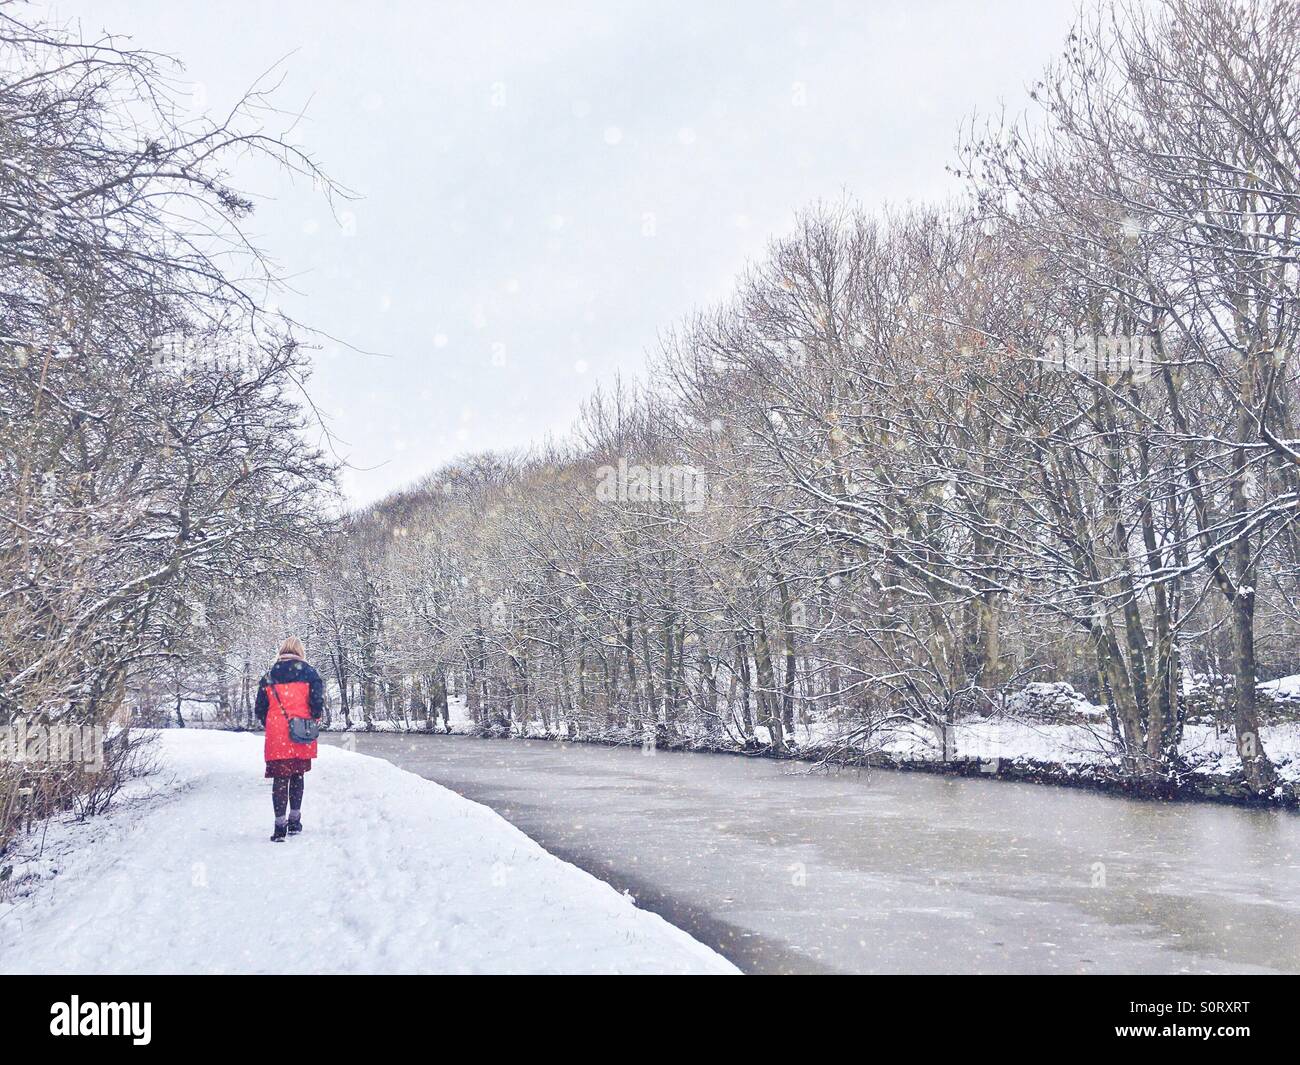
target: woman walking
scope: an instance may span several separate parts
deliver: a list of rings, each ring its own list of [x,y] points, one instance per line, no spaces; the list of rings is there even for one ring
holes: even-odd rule
[[[306,662],[304,645],[297,637],[290,637],[283,642],[276,660],[259,684],[255,712],[265,729],[265,776],[273,780],[272,792],[275,821],[271,842],[283,842],[288,834],[302,832],[301,807],[304,790],[304,775],[317,755],[316,728],[306,725],[290,725],[294,719],[317,721],[324,711],[324,683],[318,672]],[[304,742],[295,738],[311,737]]]

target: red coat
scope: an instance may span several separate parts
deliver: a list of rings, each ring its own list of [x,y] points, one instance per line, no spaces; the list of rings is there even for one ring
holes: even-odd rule
[[[289,759],[313,759],[317,757],[317,742],[295,743],[289,737],[288,718],[319,718],[323,705],[323,682],[316,670],[300,659],[284,658],[278,660],[259,686],[256,708],[258,717],[263,719],[265,726],[264,754],[267,762]]]

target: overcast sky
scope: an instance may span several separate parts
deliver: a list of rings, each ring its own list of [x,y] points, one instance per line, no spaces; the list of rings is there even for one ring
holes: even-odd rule
[[[107,29],[183,59],[197,105],[219,111],[281,59],[281,105],[308,113],[296,136],[336,178],[361,194],[339,225],[311,188],[246,176],[270,200],[259,207],[253,228],[298,289],[282,303],[295,317],[385,358],[330,348],[320,353],[313,390],[352,465],[343,484],[353,502],[368,503],[466,451],[514,447],[565,431],[594,383],[639,372],[660,328],[725,297],[736,274],[812,200],[850,197],[869,207],[944,197],[954,190],[946,173],[959,123],[975,110],[1023,109],[1026,86],[1061,46],[1074,10],[1073,0],[1003,0],[999,2],[761,2],[451,3],[209,2],[205,0],[59,0],[54,10],[90,34]]]

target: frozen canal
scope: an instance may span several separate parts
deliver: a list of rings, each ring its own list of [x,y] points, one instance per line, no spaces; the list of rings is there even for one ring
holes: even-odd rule
[[[687,754],[461,737],[357,734],[356,750],[380,756],[491,807],[551,851],[611,883],[753,972],[1169,972],[1300,971],[1300,815],[1210,805],[1146,803],[1047,787],[893,772],[810,774],[806,766],[721,755]],[[329,786],[323,772],[308,788]]]

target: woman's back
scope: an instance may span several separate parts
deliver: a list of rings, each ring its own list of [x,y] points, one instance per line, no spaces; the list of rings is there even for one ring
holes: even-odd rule
[[[301,832],[301,803],[304,790],[304,777],[318,753],[316,739],[300,742],[295,740],[290,727],[291,719],[320,719],[324,710],[324,683],[320,675],[305,659],[305,650],[300,640],[289,638],[282,644],[279,655],[259,684],[255,711],[265,730],[264,754],[265,776],[273,780],[273,805],[276,819],[272,842],[284,841],[286,835]]]

